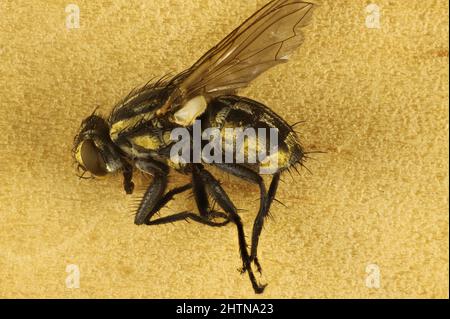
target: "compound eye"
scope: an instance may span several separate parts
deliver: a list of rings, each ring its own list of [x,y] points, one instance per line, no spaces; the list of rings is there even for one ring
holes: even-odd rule
[[[92,140],[84,140],[82,144],[79,149],[79,155],[82,163],[80,163],[86,170],[97,176],[103,176],[108,173],[105,161],[104,160],[95,144]]]

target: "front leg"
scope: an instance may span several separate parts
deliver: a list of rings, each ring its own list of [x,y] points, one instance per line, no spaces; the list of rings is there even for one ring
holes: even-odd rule
[[[129,163],[124,161],[123,164],[123,168],[122,168],[124,180],[123,183],[124,189],[127,195],[129,195],[133,194],[134,188],[135,186],[132,180],[133,178],[133,166]]]
[[[146,221],[150,220],[157,211],[155,208],[158,204],[163,196],[167,187],[168,182],[168,178],[169,168],[165,165],[161,163],[155,161],[149,160],[140,160],[136,163],[136,167],[145,173],[149,174],[153,176],[153,181],[144,195],[141,202],[136,215],[135,220],[135,225],[142,225],[146,223]]]
[[[190,220],[195,221],[201,224],[213,227],[222,227],[227,225],[230,221],[227,215],[221,212],[213,211],[208,212],[208,216],[198,215],[187,211],[154,220],[151,220],[154,214],[158,212],[169,202],[174,199],[174,196],[182,193],[192,188],[192,184],[187,184],[187,185],[180,187],[174,189],[166,193],[158,202],[155,206],[152,211],[149,215],[149,219],[145,221],[145,224],[151,226],[156,225],[160,225],[177,222],[178,221],[188,221]],[[210,219],[215,219],[220,218],[224,221],[218,222]]]

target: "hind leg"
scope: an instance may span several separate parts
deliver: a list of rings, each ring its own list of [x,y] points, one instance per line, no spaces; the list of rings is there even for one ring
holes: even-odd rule
[[[235,176],[259,186],[261,199],[260,200],[260,208],[257,216],[255,219],[252,234],[252,242],[250,260],[254,262],[259,272],[261,273],[262,269],[257,256],[259,240],[264,224],[265,218],[269,215],[271,206],[275,199],[279,184],[281,173],[279,172],[274,174],[268,193],[266,195],[266,189],[262,177],[253,171],[243,166],[236,164],[216,164],[217,167],[222,170]]]
[[[259,239],[263,226],[265,217],[269,214],[270,206],[272,202],[274,197],[270,200],[271,195],[266,193],[266,188],[262,177],[255,172],[244,166],[237,164],[215,164],[218,168],[232,175],[240,178],[251,183],[258,185],[260,189],[260,206],[259,211],[254,223],[252,234],[252,240],[251,253],[250,257],[252,262],[254,262],[257,268],[258,272],[262,273],[262,268],[259,262],[257,255],[257,248],[259,243]]]
[[[205,188],[205,194],[208,193],[212,196],[223,210],[228,214],[230,219],[236,226],[238,234],[240,253],[243,264],[243,271],[247,271],[255,293],[262,294],[266,286],[258,283],[251,267],[251,260],[247,250],[247,245],[243,225],[240,217],[237,212],[236,208],[228,196],[219,183],[208,171],[204,170],[202,166],[196,166],[194,170],[194,176],[200,181],[201,181]]]
[[[258,265],[257,253],[259,240],[263,227],[265,219],[269,214],[271,206],[275,198],[277,190],[279,185],[280,177],[281,173],[276,173],[273,177],[269,190],[264,210],[259,212],[254,222],[252,234],[251,260],[254,261]]]

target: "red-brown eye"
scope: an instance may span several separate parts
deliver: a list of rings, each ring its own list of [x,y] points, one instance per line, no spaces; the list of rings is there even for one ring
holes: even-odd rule
[[[86,170],[97,176],[103,176],[108,173],[105,162],[98,149],[92,140],[84,140],[79,150],[82,163],[81,163]]]

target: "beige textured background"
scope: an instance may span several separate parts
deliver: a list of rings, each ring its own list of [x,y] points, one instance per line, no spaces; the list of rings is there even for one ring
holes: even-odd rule
[[[255,298],[248,278],[237,273],[240,264],[235,227],[212,229],[199,225],[182,223],[154,228],[134,226],[131,207],[134,199],[124,196],[118,176],[99,181],[81,181],[76,178],[70,151],[72,140],[81,120],[97,106],[106,114],[117,100],[152,77],[179,71],[188,66],[265,2],[261,0],[147,0],[74,1],[81,8],[81,30],[65,29],[65,7],[69,1],[23,1],[1,0],[0,8],[0,297],[236,297]],[[448,1],[375,1],[382,9],[381,30],[370,30],[365,27],[367,1],[324,1],[307,33],[307,41],[290,64],[278,67],[259,79],[242,93],[264,102],[292,123],[307,120],[300,129],[304,145],[310,150],[328,151],[307,164],[313,175],[303,170],[299,176],[285,176],[278,196],[289,208],[277,204],[261,238],[260,255],[265,272],[262,281],[270,283],[264,297],[326,298],[331,297],[448,297],[449,216],[448,203]],[[242,213],[248,232],[257,208],[257,188],[218,173],[238,207],[248,209]],[[381,269],[381,289],[373,290],[365,287],[366,265],[376,263]],[[81,271],[81,289],[69,290],[65,285],[67,264],[78,264]],[[181,196],[166,212],[194,207],[191,199]],[[176,184],[187,180],[173,173],[172,181]],[[139,186],[145,186],[146,178],[138,177]]]

